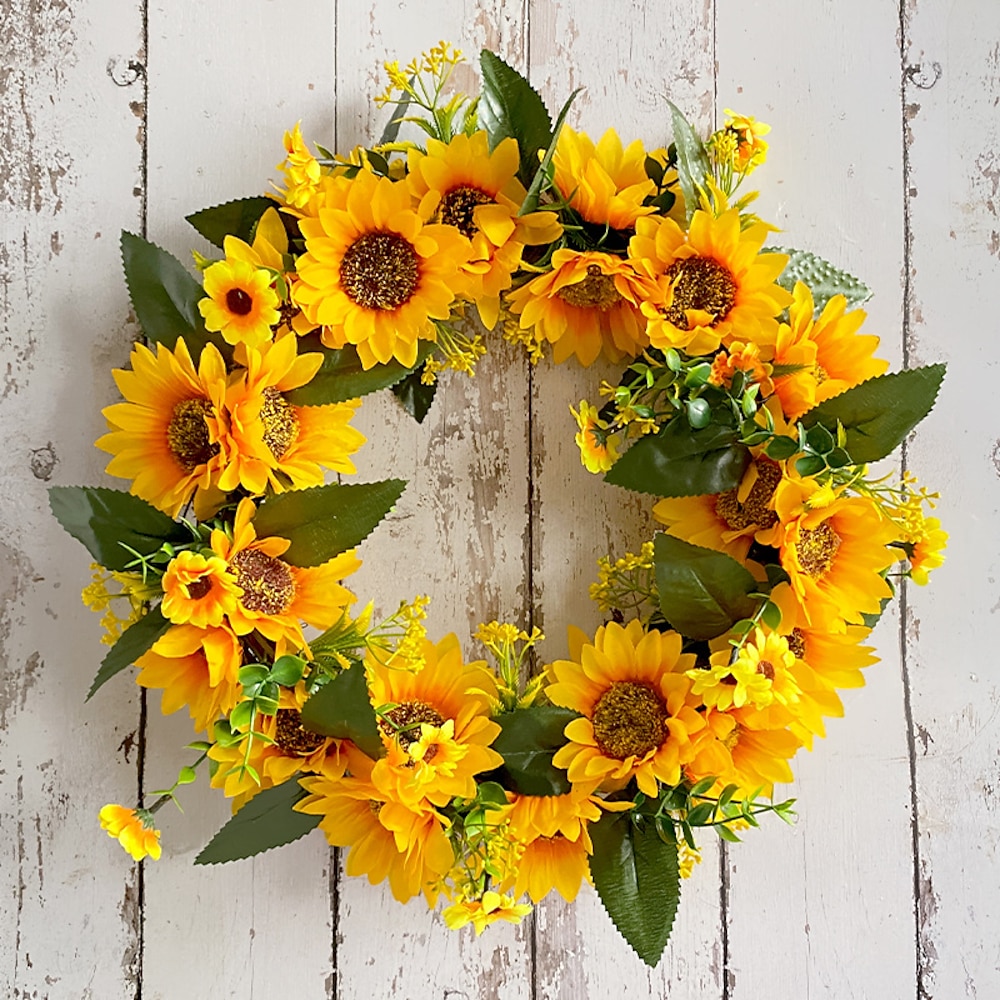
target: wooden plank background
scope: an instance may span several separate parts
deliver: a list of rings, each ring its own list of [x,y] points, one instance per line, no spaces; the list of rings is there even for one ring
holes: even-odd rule
[[[534,2],[530,0],[213,0],[9,0],[0,7],[0,845],[0,984],[16,1000],[202,1000],[232,998],[571,998],[991,1000],[1000,995],[1000,884],[998,808],[1000,422],[992,408],[1000,287],[1000,7],[991,0],[821,0]],[[667,141],[666,95],[706,130],[731,106],[773,125],[771,157],[759,180],[761,214],[783,228],[782,241],[815,250],[863,277],[876,290],[868,325],[894,364],[951,363],[935,414],[908,441],[902,461],[942,495],[940,513],[951,533],[948,560],[927,589],[909,587],[876,636],[882,660],[813,753],[796,760],[799,824],[773,824],[725,852],[708,842],[704,862],[686,885],[677,928],[661,966],[649,972],[620,941],[590,892],[573,907],[547,903],[520,927],[453,934],[418,901],[403,909],[364,880],[345,879],[320,834],[247,863],[194,870],[191,860],[228,811],[224,801],[196,785],[184,796],[186,814],[163,812],[163,859],[139,868],[97,829],[96,810],[172,780],[189,727],[121,682],[82,702],[101,655],[98,621],[77,600],[88,575],[86,555],[48,515],[47,486],[100,482],[103,460],[91,446],[135,330],[118,264],[118,231],[127,227],[182,255],[201,244],[182,216],[217,201],[260,191],[281,156],[281,132],[301,118],[305,135],[345,149],[378,133],[384,117],[371,106],[384,58],[406,59],[443,37],[474,55],[488,45],[527,73],[554,109],[576,85],[585,87],[571,120],[597,137],[610,125],[653,146]],[[598,553],[636,547],[649,525],[642,503],[587,476],[577,458],[568,406],[594,394],[601,368],[528,366],[518,352],[498,345],[473,380],[448,380],[424,426],[414,426],[389,399],[369,400],[359,421],[371,441],[360,462],[362,478],[401,474],[411,483],[398,508],[366,546],[354,589],[390,610],[401,598],[430,593],[432,630],[469,634],[482,619],[533,620],[547,632],[543,658],[563,655],[565,623],[597,624],[585,591]]]

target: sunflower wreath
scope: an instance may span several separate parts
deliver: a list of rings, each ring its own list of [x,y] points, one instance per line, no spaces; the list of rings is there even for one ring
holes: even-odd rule
[[[569,901],[591,880],[616,927],[646,963],[657,964],[670,933],[681,883],[698,859],[696,831],[708,827],[730,842],[767,812],[789,820],[793,803],[773,801],[774,784],[791,781],[790,760],[843,711],[837,689],[858,686],[874,655],[865,640],[901,576],[924,584],[946,541],[929,493],[911,479],[871,478],[867,466],[889,455],[932,407],[944,370],[938,365],[887,374],[874,336],[859,333],[867,287],[810,253],[763,246],[773,228],[751,213],[743,182],[765,159],[767,126],[729,111],[723,126],[703,140],[672,104],[673,145],[651,151],[608,130],[597,143],[563,124],[572,96],[554,122],[530,84],[489,50],[482,53],[480,96],[448,92],[459,53],[443,42],[404,68],[388,63],[388,89],[375,101],[396,109],[379,143],[343,156],[304,143],[298,127],[286,135],[281,188],[191,214],[188,221],[225,256],[195,258],[200,280],[151,242],[123,233],[125,277],[146,342],[134,345],[130,368],[113,373],[124,400],[106,408],[108,473],[131,481],[130,491],[62,486],[50,490],[53,513],[96,560],[85,603],[104,612],[107,652],[90,693],[133,664],[141,687],[161,690],[164,713],[187,707],[200,738],[189,746],[198,755],[148,807],[105,806],[100,824],[137,859],[161,855],[154,815],[207,761],[211,782],[233,800],[234,816],[196,858],[199,863],[229,862],[295,840],[317,826],[346,853],[346,872],[388,882],[396,899],[444,900],[448,927],[518,920],[553,888]],[[342,583],[360,564],[354,550],[398,501],[404,482],[325,483],[326,472],[349,474],[364,437],[350,425],[363,395],[388,387],[421,420],[443,369],[471,373],[491,338],[503,335],[539,358],[590,365],[600,354],[622,365],[620,380],[572,410],[583,465],[609,483],[653,497],[661,531],[631,554],[601,558],[591,594],[608,619],[592,636],[570,626],[569,657],[533,670],[541,634],[494,620],[475,633],[492,662],[465,662],[459,638],[427,639],[423,596],[380,621]],[[422,141],[398,138],[401,123]],[[459,321],[473,308],[480,325]]]

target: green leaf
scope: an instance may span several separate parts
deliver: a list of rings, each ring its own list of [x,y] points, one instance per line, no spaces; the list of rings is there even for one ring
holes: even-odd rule
[[[294,687],[304,675],[306,665],[304,660],[294,655],[286,654],[276,660],[270,672],[271,679],[278,684],[287,687]]]
[[[501,725],[501,732],[491,747],[504,757],[504,765],[500,770],[506,787],[525,795],[557,795],[566,793],[571,789],[565,770],[552,765],[552,758],[557,750],[567,742],[563,730],[578,714],[566,708],[551,706],[532,706],[501,714],[494,719]]]
[[[137,658],[150,649],[159,638],[167,632],[172,623],[164,617],[158,605],[148,611],[145,615],[126,629],[111,648],[104,658],[87,696],[87,701],[111,678],[133,664]]]
[[[383,755],[384,751],[375,713],[370,701],[364,668],[361,664],[355,664],[330,680],[305,702],[301,714],[302,724],[307,730],[326,736],[349,739],[365,753],[374,759]]]
[[[490,50],[483,49],[480,59],[482,88],[478,111],[480,125],[488,134],[490,149],[494,149],[504,138],[511,137],[517,140],[520,154],[519,176],[527,188],[538,169],[538,151],[548,147],[552,137],[551,119],[540,96],[525,78]]]
[[[291,545],[282,558],[294,566],[306,567],[319,565],[362,542],[395,505],[406,485],[405,480],[392,479],[364,484],[328,484],[323,486],[291,491],[268,498],[257,511],[253,522],[259,537],[278,536],[291,540]]]
[[[685,636],[697,640],[708,640],[725,633],[738,619],[753,617],[758,603],[748,595],[759,587],[753,576],[737,561],[724,553],[692,544],[661,532],[654,538],[654,559],[657,588],[662,612],[672,627]]]
[[[306,792],[293,780],[258,792],[221,828],[195,859],[195,864],[216,864],[247,858],[271,849],[297,840],[319,825],[321,817],[293,811],[293,805],[307,796]]]
[[[653,967],[659,962],[671,932],[680,897],[680,883],[676,841],[661,838],[653,822],[637,828],[627,816],[606,812],[598,822],[588,827],[595,847],[590,861],[590,868],[595,887],[610,918],[625,940],[648,966]]]
[[[704,144],[680,110],[672,102],[668,101],[671,112],[674,141],[677,155],[677,167],[678,177],[684,198],[687,221],[690,222],[695,211],[700,205],[699,188],[704,188],[706,178],[711,175],[711,165]]]
[[[376,145],[382,146],[396,141],[401,123],[408,113],[412,98],[411,94],[407,91],[402,91],[398,104],[394,105],[390,119],[387,123]],[[415,78],[411,76],[408,80],[412,86]]]
[[[932,409],[945,373],[945,364],[937,364],[874,377],[824,402],[803,415],[800,423],[807,428],[820,423],[835,433],[838,420],[846,431],[846,449],[855,463],[864,464],[874,462],[888,455],[904,440],[906,436]]]
[[[183,337],[192,357],[197,359],[203,346],[209,342],[225,345],[220,339],[207,333],[197,305],[205,295],[202,286],[174,256],[138,236],[123,230],[121,238],[121,249],[126,281],[139,324],[149,339],[173,348],[178,338]]]
[[[855,308],[871,298],[872,290],[858,279],[846,272],[835,267],[823,258],[807,251],[778,247],[767,247],[761,252],[774,252],[787,254],[790,260],[776,282],[788,291],[792,291],[796,282],[801,281],[809,287],[813,296],[817,316],[834,295],[842,294],[846,297],[848,308]]]
[[[294,405],[326,405],[354,399],[397,384],[413,373],[415,369],[406,367],[394,359],[385,364],[379,364],[365,371],[355,348],[349,345],[341,349],[324,348],[318,338],[312,335],[300,340],[300,354],[315,351],[323,352],[323,363],[315,376],[306,384],[285,394],[287,399]],[[434,342],[421,341],[418,347],[418,369],[435,348]]]
[[[254,196],[231,201],[204,209],[186,216],[186,220],[208,241],[222,249],[225,236],[232,235],[247,243],[251,243],[254,229],[264,212],[269,208],[278,206],[278,202],[273,199],[261,196]]]
[[[142,499],[126,492],[100,487],[51,487],[48,492],[51,510],[64,529],[84,545],[96,561],[108,570],[124,571],[136,558],[131,549],[142,555],[153,555],[165,543],[179,543],[189,540],[190,536],[184,526]]]
[[[778,460],[788,459],[799,451],[799,442],[793,438],[782,436],[776,436],[769,441],[765,448],[766,454],[773,459]]]
[[[422,423],[428,412],[435,396],[437,388],[437,382],[426,384],[421,381],[422,371],[422,366],[408,374],[401,380],[392,385],[392,391],[403,407],[418,423]]]
[[[739,442],[739,434],[730,427],[714,424],[700,430],[693,430],[686,421],[674,418],[657,433],[641,437],[617,460],[605,477],[606,482],[636,491],[663,497],[675,497],[719,493],[737,487],[750,461],[749,450]]]
[[[576,88],[564,104],[557,118],[549,145],[527,191],[526,196],[519,210],[518,215],[523,216],[537,209],[543,187],[549,175],[549,168],[557,146],[559,136],[570,107],[572,103],[583,88]]]

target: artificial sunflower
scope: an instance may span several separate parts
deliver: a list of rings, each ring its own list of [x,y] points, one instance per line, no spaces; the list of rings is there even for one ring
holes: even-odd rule
[[[306,253],[297,260],[299,280],[293,288],[294,299],[311,323],[323,326],[323,342],[332,349],[354,344],[365,370],[394,357],[408,368],[416,364],[418,339],[435,340],[434,320],[446,320],[464,281],[462,267],[470,258],[472,244],[454,225],[430,224],[416,211],[407,185],[361,170],[352,178],[334,178],[331,193],[340,204],[320,211],[318,218],[303,218],[299,224],[306,241]]]
[[[152,815],[148,810],[128,808],[115,804],[108,804],[101,809],[99,816],[101,827],[127,851],[136,862],[148,856],[157,861],[161,856],[160,831],[155,828]]]
[[[478,937],[488,925],[501,921],[517,924],[532,910],[528,904],[517,904],[514,895],[504,895],[494,890],[488,890],[480,896],[460,900],[445,909],[442,915],[447,927],[454,930],[471,923]]]
[[[114,455],[106,469],[109,474],[132,480],[130,491],[174,517],[194,495],[198,509],[199,501],[210,497],[231,456],[232,446],[228,433],[225,399],[227,377],[225,361],[212,344],[203,347],[196,370],[184,340],[179,337],[173,350],[159,342],[156,355],[141,343],[134,346],[131,357],[132,370],[114,370],[114,379],[126,401],[111,405],[102,411],[111,430],[97,440],[96,446]]]
[[[246,259],[230,259],[227,246],[227,259],[214,263],[205,270],[203,280],[206,296],[199,303],[199,310],[209,331],[219,332],[230,345],[243,344],[250,347],[257,347],[273,339],[273,327],[280,322],[279,298],[272,285],[274,278],[270,270],[255,266]],[[227,236],[227,242],[234,238]]]
[[[607,422],[601,419],[596,408],[585,400],[581,400],[579,410],[569,409],[577,422],[579,430],[574,439],[580,450],[582,464],[593,474],[607,472],[618,458],[618,449],[621,439],[619,434],[610,433]]]
[[[220,626],[228,613],[235,609],[240,591],[226,563],[218,557],[188,550],[182,550],[169,562],[162,579],[163,597],[160,607],[165,617],[175,624],[190,624],[200,628],[212,628]]]
[[[922,521],[919,531],[911,541],[912,551],[909,557],[909,576],[917,585],[927,585],[929,572],[943,564],[944,560],[944,550],[947,546],[948,534],[941,526],[940,518],[926,516]]]
[[[592,644],[577,630],[571,631],[571,660],[557,661],[548,668],[553,681],[545,690],[552,703],[578,711],[582,717],[569,723],[564,730],[568,743],[557,751],[552,763],[567,770],[569,780],[584,787],[618,789],[634,778],[643,794],[656,797],[658,781],[673,786],[680,780],[681,768],[694,754],[693,735],[696,739],[705,726],[690,692],[691,682],[683,673],[694,666],[695,655],[681,653],[682,637],[674,632],[646,631],[637,619],[623,627],[613,621],[599,628]]]

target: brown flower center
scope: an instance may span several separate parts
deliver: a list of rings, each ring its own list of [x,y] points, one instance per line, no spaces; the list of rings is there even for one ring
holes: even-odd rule
[[[298,756],[307,756],[317,750],[324,744],[325,737],[307,729],[302,725],[301,713],[295,709],[279,709],[276,716],[275,743],[288,753]]]
[[[842,540],[828,520],[822,522],[814,529],[802,529],[795,547],[799,562],[804,572],[815,579],[824,575],[831,567]]]
[[[253,306],[253,301],[251,297],[245,290],[238,288],[232,288],[226,294],[226,301],[227,307],[231,313],[240,316],[248,315],[251,311]]]
[[[199,600],[206,596],[212,589],[212,584],[211,577],[207,575],[198,578],[187,585],[187,591],[189,599],[194,600]]]
[[[775,676],[775,671],[773,666],[769,661],[763,660],[758,662],[757,673],[764,676],[769,680],[773,681]]]
[[[596,704],[592,722],[599,749],[607,756],[622,760],[632,756],[640,757],[660,746],[668,733],[666,722],[668,715],[666,707],[658,694],[647,685],[633,682],[614,682]]]
[[[193,472],[198,466],[208,463],[220,450],[219,445],[211,440],[207,418],[215,413],[210,400],[203,398],[192,398],[176,403],[166,433],[168,447],[185,472]]]
[[[480,189],[472,186],[459,186],[448,191],[442,199],[438,214],[441,223],[456,226],[467,238],[471,238],[479,231],[474,220],[474,209],[480,205],[492,203],[494,199]]]
[[[385,803],[374,799],[369,799],[368,804],[369,808],[373,815],[377,817],[380,813]]]
[[[263,391],[264,401],[260,411],[260,419],[263,425],[263,440],[275,458],[280,460],[297,436],[299,427],[299,421],[294,408],[275,387],[266,387]]]
[[[743,504],[738,501],[736,488],[716,495],[715,510],[718,517],[732,530],[743,530],[752,526],[763,529],[771,528],[778,522],[778,516],[769,506],[775,491],[782,478],[780,466],[776,462],[763,457],[756,460],[757,477]]]
[[[587,276],[579,282],[561,288],[557,294],[570,305],[580,308],[594,308],[606,310],[622,302],[622,297],[616,288],[612,277],[604,274],[598,264],[590,264],[587,268]]]
[[[730,271],[713,259],[702,257],[690,257],[676,261],[667,268],[666,275],[673,280],[673,297],[671,305],[664,313],[665,319],[681,330],[690,329],[685,310],[694,309],[708,313],[714,317],[709,325],[713,327],[726,316],[734,304],[737,285]]]
[[[784,637],[788,644],[789,649],[796,658],[804,658],[806,649],[805,638],[805,634],[799,627],[794,627],[792,632]]]
[[[346,294],[357,304],[367,309],[386,310],[397,309],[408,301],[418,286],[420,274],[418,255],[410,242],[395,232],[377,231],[366,233],[354,241],[344,254],[340,267],[340,282]]]
[[[437,727],[442,726],[445,720],[438,711],[428,704],[418,701],[408,701],[400,704],[379,716],[379,728],[390,739],[397,737],[403,749],[408,750],[411,745],[420,739],[421,725],[425,723]]]
[[[244,590],[240,601],[245,609],[265,615],[276,615],[284,613],[289,607],[295,594],[295,581],[287,564],[256,549],[245,549],[235,554],[230,563],[231,569],[235,571],[236,583]]]

